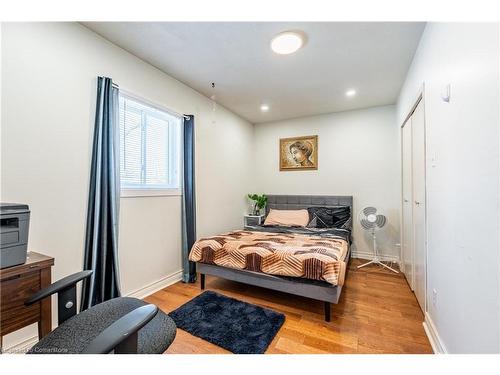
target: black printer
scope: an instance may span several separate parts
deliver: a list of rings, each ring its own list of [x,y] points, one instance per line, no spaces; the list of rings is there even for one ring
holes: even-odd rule
[[[29,206],[24,204],[8,203],[0,203],[0,269],[21,264],[26,263],[30,213]]]

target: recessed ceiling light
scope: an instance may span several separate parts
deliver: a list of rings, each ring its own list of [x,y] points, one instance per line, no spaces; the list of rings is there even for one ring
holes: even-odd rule
[[[263,104],[260,106],[260,110],[263,112],[267,112],[269,109],[269,105],[265,104]]]
[[[352,89],[348,90],[345,93],[346,96],[348,97],[352,97],[356,95],[356,90]]]
[[[303,46],[305,41],[305,37],[304,33],[295,31],[287,31],[279,34],[272,39],[271,44],[271,48],[275,53],[280,54],[290,54],[295,52]]]

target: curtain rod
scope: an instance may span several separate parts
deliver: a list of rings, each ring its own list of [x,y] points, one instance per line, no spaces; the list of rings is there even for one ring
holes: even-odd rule
[[[125,94],[125,95],[129,96],[138,100],[141,100],[151,105],[152,106],[174,115],[181,117],[188,120],[190,119],[190,116],[183,114],[177,112],[170,109],[165,108],[161,105],[159,105],[149,101],[148,99],[142,98],[126,90],[122,89],[121,89]],[[119,89],[119,85],[113,83],[113,86],[118,89]]]

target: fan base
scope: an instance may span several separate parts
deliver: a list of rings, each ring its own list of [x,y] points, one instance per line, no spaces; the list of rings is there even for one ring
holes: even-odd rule
[[[399,273],[398,271],[392,268],[381,262],[378,258],[374,258],[374,259],[357,267],[358,269],[369,265],[372,264],[378,264],[388,269],[393,272],[398,273]]]

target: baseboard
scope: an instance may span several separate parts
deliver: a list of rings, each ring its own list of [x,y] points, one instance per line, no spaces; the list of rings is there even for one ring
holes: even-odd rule
[[[424,329],[432,347],[434,353],[439,354],[446,354],[448,353],[445,346],[440,338],[436,328],[430,317],[428,313],[425,313],[425,319],[423,323]]]
[[[38,335],[35,335],[25,340],[11,346],[7,348],[2,348],[2,353],[5,354],[25,354],[32,346],[38,342]]]
[[[182,280],[182,270],[179,270],[156,281],[141,288],[127,294],[127,296],[142,299],[156,292],[177,282]]]
[[[158,280],[132,292],[126,294],[126,296],[133,297],[140,299],[144,298],[156,292],[181,280],[182,278],[182,270],[180,270],[164,277]],[[21,342],[7,348],[2,348],[2,353],[26,353],[32,346],[38,342],[38,335],[29,338]]]
[[[374,254],[370,252],[365,252],[353,251],[351,257],[354,258],[366,259],[369,260],[373,258]],[[395,262],[399,264],[400,261],[399,256],[395,255],[389,255],[379,254],[379,256],[380,260],[384,261]]]

